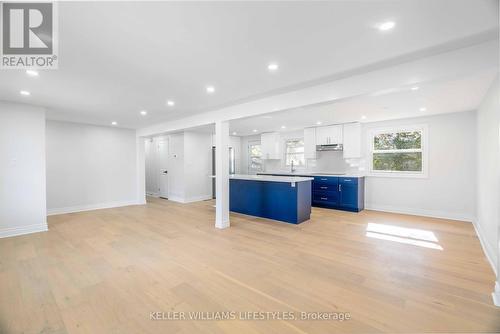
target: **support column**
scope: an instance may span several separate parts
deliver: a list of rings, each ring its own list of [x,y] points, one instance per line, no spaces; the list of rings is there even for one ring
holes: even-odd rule
[[[215,156],[216,170],[216,210],[215,227],[221,229],[226,228],[230,226],[229,215],[229,138],[229,123],[226,121],[217,121],[215,124],[215,140],[216,152]]]

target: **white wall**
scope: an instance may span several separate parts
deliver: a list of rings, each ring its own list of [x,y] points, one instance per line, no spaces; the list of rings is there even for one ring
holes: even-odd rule
[[[184,134],[184,169],[185,187],[184,202],[190,202],[209,199],[212,199],[212,179],[210,178],[212,166],[212,151],[211,134],[195,132],[190,132],[186,131]]]
[[[184,133],[179,133],[168,136],[169,144],[169,155],[168,162],[169,180],[168,189],[169,199],[174,200],[180,201],[184,201],[185,195],[185,185],[184,162]]]
[[[499,89],[500,89],[498,76],[480,106],[477,112],[477,160],[478,164],[477,173],[477,217],[475,223],[476,228],[486,254],[495,269],[498,265],[498,235],[500,220],[499,214],[500,200],[499,177],[500,165],[499,130],[500,120]]]
[[[428,168],[428,178],[386,177],[367,177],[365,185],[365,208],[370,209],[398,212],[462,220],[473,221],[475,216],[476,172],[476,141],[475,112],[462,112],[426,117],[363,124],[363,139],[364,156],[366,156],[368,145],[367,133],[370,129],[417,124],[428,124]]]
[[[156,138],[149,138],[145,140],[145,171],[146,175],[145,179],[146,189],[146,194],[154,196],[159,196],[159,169],[158,154],[159,156],[158,147],[158,143]]]
[[[26,105],[0,102],[0,233],[0,237],[4,237],[47,230],[46,216],[45,147],[45,109],[37,108]]]
[[[208,199],[212,199],[211,177],[210,179],[212,164],[212,145],[211,134],[202,132],[188,131],[180,133],[174,134],[162,137],[155,137],[152,141],[148,139],[145,144],[146,160],[146,182],[148,195],[157,195],[159,186],[159,175],[158,171],[159,155],[157,145],[160,140],[168,140],[169,145],[168,166],[168,199],[184,203]]]
[[[136,136],[134,130],[123,129],[55,121],[47,121],[46,126],[47,206],[49,214],[53,214],[134,204],[138,203],[136,171],[137,167],[136,154]]]

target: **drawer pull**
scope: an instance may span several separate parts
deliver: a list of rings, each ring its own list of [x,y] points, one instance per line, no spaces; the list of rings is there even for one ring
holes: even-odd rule
[[[329,199],[325,197],[321,197],[321,200],[327,200]]]
[[[326,178],[322,178],[319,180],[326,181],[328,180]]]
[[[322,186],[322,187],[319,188],[323,189],[328,189],[328,187]]]
[[[343,179],[344,182],[350,182],[353,180],[349,179]]]

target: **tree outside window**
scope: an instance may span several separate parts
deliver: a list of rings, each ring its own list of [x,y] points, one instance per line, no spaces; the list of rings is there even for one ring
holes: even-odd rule
[[[372,164],[372,172],[376,172],[418,174],[424,172],[424,149],[423,140],[424,132],[423,128],[409,128],[411,129],[388,130],[375,132],[371,138]]]

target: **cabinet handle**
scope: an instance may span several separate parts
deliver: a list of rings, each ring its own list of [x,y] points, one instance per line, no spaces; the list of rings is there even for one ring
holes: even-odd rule
[[[328,180],[326,178],[321,178],[320,180],[324,181]]]
[[[319,188],[321,189],[328,189],[328,187],[326,187],[322,186],[322,187]]]
[[[349,179],[343,179],[344,182],[350,182],[353,180]]]
[[[329,198],[321,197],[321,200],[327,200]]]
[[[339,193],[342,189],[341,184],[339,184]]]

